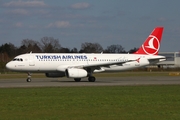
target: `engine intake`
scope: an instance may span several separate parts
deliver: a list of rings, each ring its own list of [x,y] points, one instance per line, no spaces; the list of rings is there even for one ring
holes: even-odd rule
[[[66,69],[65,72],[66,76],[70,78],[80,78],[87,77],[88,74],[86,70],[82,69],[74,68],[68,68],[70,69]]]

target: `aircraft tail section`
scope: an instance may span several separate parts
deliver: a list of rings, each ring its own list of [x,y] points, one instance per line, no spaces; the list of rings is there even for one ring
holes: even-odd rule
[[[163,30],[165,28],[161,27],[156,27],[148,37],[142,45],[134,54],[143,54],[154,55],[158,55],[159,50],[160,46],[160,44],[162,36]]]

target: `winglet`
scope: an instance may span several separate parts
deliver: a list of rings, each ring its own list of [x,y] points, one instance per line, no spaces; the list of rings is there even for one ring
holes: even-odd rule
[[[148,37],[144,43],[142,45],[134,54],[143,54],[154,55],[158,55],[159,50],[160,46],[160,44],[162,36],[163,30],[165,28],[161,27],[156,27]]]

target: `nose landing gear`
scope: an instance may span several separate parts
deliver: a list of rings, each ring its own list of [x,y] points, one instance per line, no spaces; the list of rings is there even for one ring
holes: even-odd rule
[[[31,73],[28,72],[28,78],[26,80],[27,82],[31,82]]]

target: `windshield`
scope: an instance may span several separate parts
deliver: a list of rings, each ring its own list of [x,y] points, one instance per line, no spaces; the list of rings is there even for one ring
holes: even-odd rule
[[[23,61],[23,59],[21,58],[15,58],[11,61]]]

